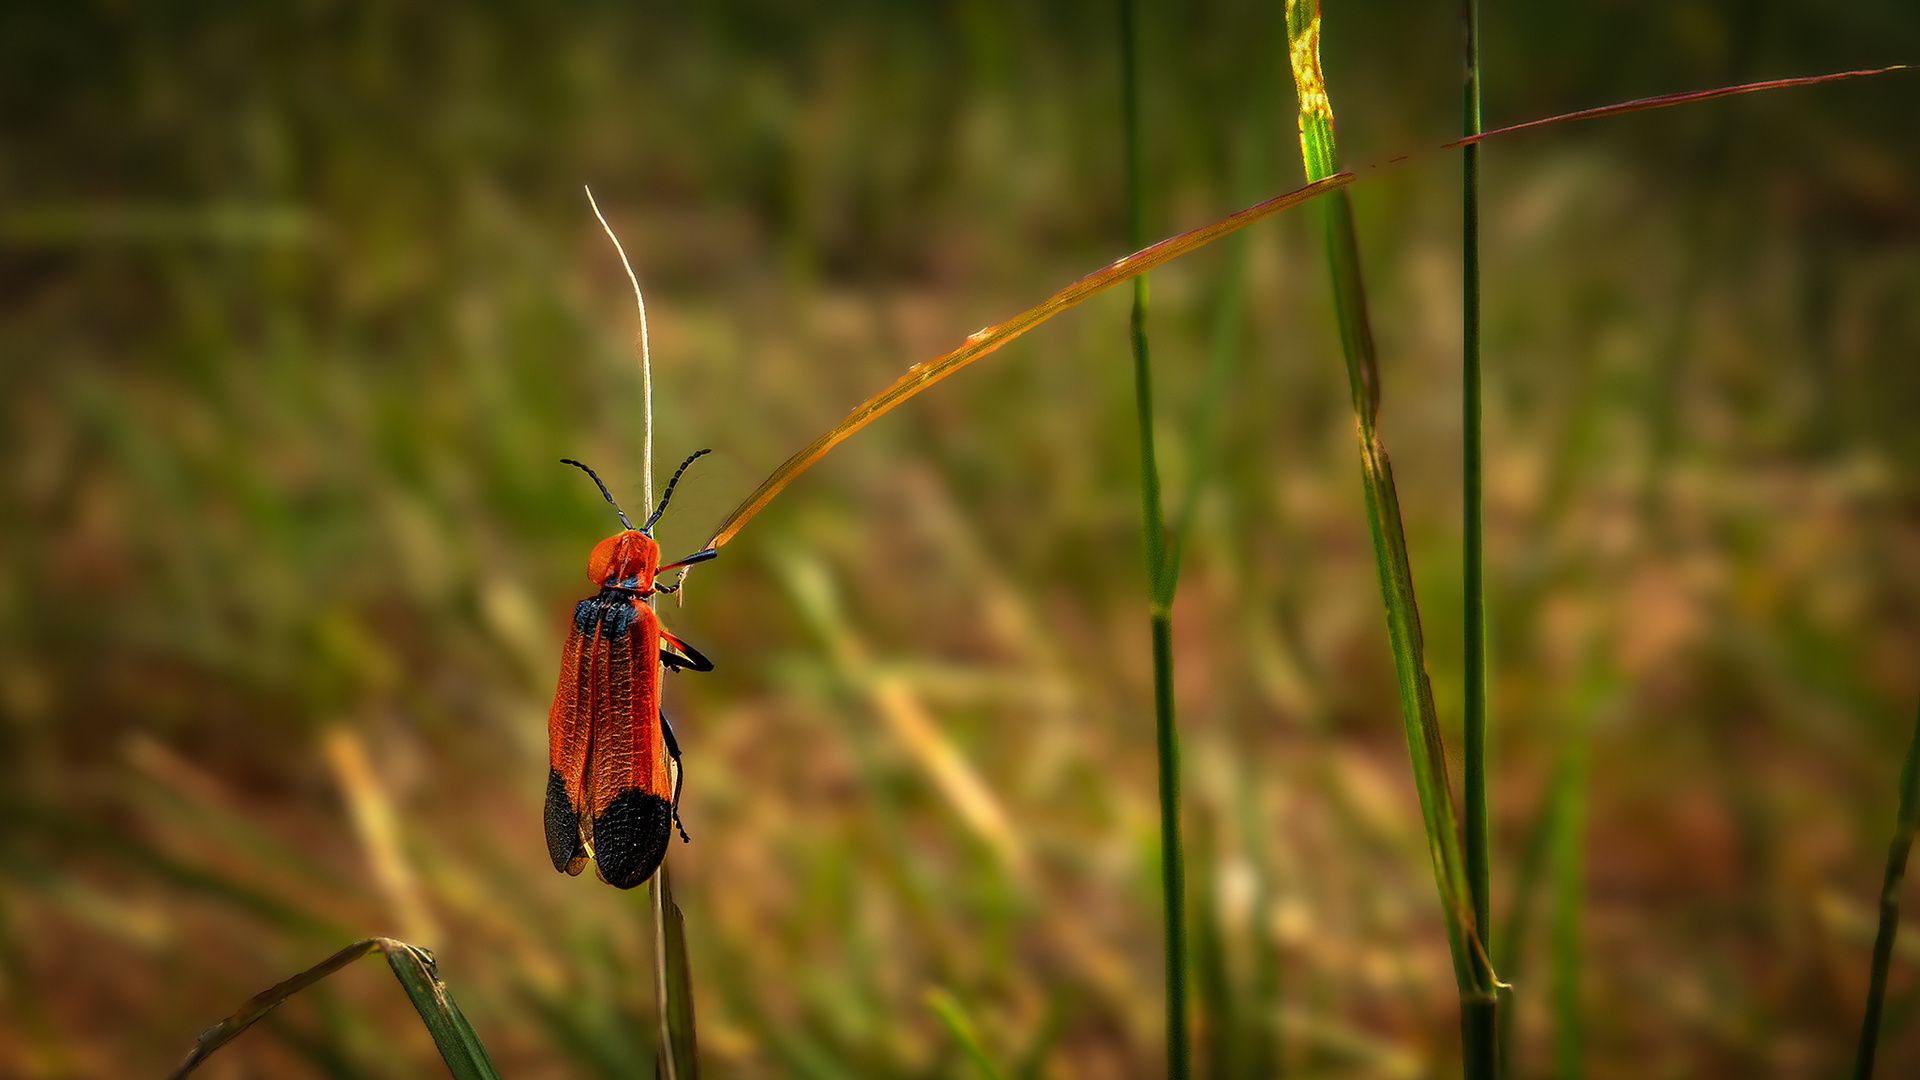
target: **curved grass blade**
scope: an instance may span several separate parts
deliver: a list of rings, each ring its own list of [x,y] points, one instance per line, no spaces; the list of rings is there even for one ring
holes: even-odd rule
[[[799,474],[839,443],[868,423],[975,360],[985,356],[1053,316],[1113,286],[1259,220],[1356,181],[1356,174],[1344,173],[1268,199],[1215,222],[1162,241],[1127,256],[1063,288],[1038,305],[999,324],[975,332],[954,350],[914,366],[891,385],[855,408],[844,420],[784,462],[720,524],[706,546],[719,548]]]
[[[1651,96],[1625,102],[1579,110],[1469,135],[1442,145],[1439,150],[1450,150],[1478,144],[1488,139],[1553,124],[1601,118],[1711,100],[1761,91],[1808,86],[1906,70],[1910,65],[1897,64],[1878,68],[1853,70],[1819,75],[1766,80],[1701,90]]]
[[[958,348],[909,368],[898,380],[851,411],[846,418],[781,464],[721,522],[707,543],[708,549],[721,547],[795,478],[843,440],[888,411],[1057,314],[1113,286],[1262,219],[1358,181],[1360,175],[1351,171],[1336,173],[1254,205],[1212,223],[1161,241],[1127,256],[1063,288],[1038,305],[1003,322],[973,333]],[[1646,98],[1558,115],[1494,130],[1450,142],[1424,152],[1396,157],[1374,168],[1396,167],[1427,155],[1478,143],[1493,137],[1551,124],[1654,109],[1765,90],[1811,85],[1901,70],[1907,65],[1760,82]]]
[[[455,1080],[500,1080],[479,1039],[438,978],[431,952],[391,938],[368,938],[345,947],[317,965],[258,994],[240,1007],[235,1013],[206,1030],[169,1080],[181,1080],[211,1055],[298,992],[313,985],[377,949],[382,952],[428,1030]]]

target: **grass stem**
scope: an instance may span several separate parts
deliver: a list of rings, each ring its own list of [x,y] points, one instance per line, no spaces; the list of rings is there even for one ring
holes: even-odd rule
[[[1920,715],[1916,715],[1915,729],[1906,754],[1900,776],[1896,826],[1889,850],[1879,902],[1879,920],[1872,956],[1868,993],[1853,1075],[1855,1080],[1870,1080],[1873,1074],[1892,951],[1899,927],[1900,897],[1915,830],[1920,821]]]
[[[1165,522],[1154,445],[1151,367],[1146,326],[1148,291],[1145,274],[1134,277],[1130,327],[1140,451],[1144,558],[1151,600],[1150,611],[1160,818],[1166,990],[1167,1072],[1170,1080],[1186,1080],[1190,1072],[1186,999],[1187,951],[1184,903],[1185,887],[1180,825],[1179,745],[1173,706],[1173,669],[1171,647],[1171,603],[1178,569],[1168,564]],[[1141,167],[1137,16],[1134,0],[1120,0],[1120,28],[1123,122],[1129,244],[1135,251],[1144,244],[1144,203]]]
[[[665,1080],[679,1080],[671,1017],[673,1002],[669,974],[667,910],[672,901],[666,891],[664,861],[649,883],[649,899],[652,919],[653,959],[661,1074]],[[589,186],[585,187],[590,206],[619,255],[634,292],[639,320],[639,343],[642,380],[643,461],[644,507],[653,505],[654,482],[653,467],[653,427],[650,356],[644,298],[635,273],[621,243],[597,205]],[[661,672],[655,658],[654,683],[658,686]],[[643,602],[652,607],[656,599],[649,594]]]
[[[1463,234],[1462,238],[1463,326],[1462,371],[1464,656],[1464,852],[1469,890],[1482,948],[1491,950],[1490,869],[1487,782],[1487,675],[1483,529],[1482,388],[1479,224],[1480,146],[1475,142],[1462,151]],[[1463,1003],[1461,1015],[1463,1050],[1467,1076],[1497,1076],[1497,998]],[[1481,133],[1478,0],[1462,0],[1464,78],[1463,93],[1463,136]]]

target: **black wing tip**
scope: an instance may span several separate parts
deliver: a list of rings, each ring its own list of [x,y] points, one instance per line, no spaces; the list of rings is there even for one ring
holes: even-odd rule
[[[581,872],[585,855],[580,849],[578,817],[567,796],[564,781],[557,770],[550,770],[545,803],[544,824],[549,853],[556,871],[577,875]]]
[[[593,822],[596,870],[602,880],[621,889],[630,889],[645,883],[654,873],[664,856],[671,837],[673,810],[667,798],[638,788],[630,788],[619,794]]]

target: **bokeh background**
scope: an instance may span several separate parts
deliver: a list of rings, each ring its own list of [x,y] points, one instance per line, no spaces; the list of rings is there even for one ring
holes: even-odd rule
[[[637,510],[641,428],[631,292],[580,191],[591,183],[648,288],[661,469],[708,445],[661,529],[669,555],[692,549],[760,476],[902,370],[1124,252],[1115,13],[1107,3],[448,5],[305,0],[283,4],[4,4],[0,26],[0,1076],[159,1076],[240,1000],[372,931],[426,943],[506,1076],[650,1076],[653,1030],[645,896],[553,873],[541,842],[546,707],[588,550],[615,522],[565,455],[589,460]],[[1486,151],[1485,223],[1497,918],[1517,1076],[1826,1077],[1851,1058],[1900,755],[1920,688],[1920,155],[1910,74],[1535,132]],[[867,429],[794,486],[699,575],[668,623],[720,663],[668,692],[690,768],[674,881],[689,924],[705,1072],[715,1076],[971,1076],[925,996],[950,991],[1003,1062],[1055,1078],[1156,1075],[1163,1040],[1150,688],[1124,289],[1070,313]],[[1193,419],[1214,350],[1232,360],[1219,470],[1201,498],[1175,619],[1202,1068],[1209,1076],[1444,1076],[1457,1072],[1456,1001],[1404,751],[1323,267],[1309,218],[1291,213],[1251,231],[1240,293],[1223,243],[1154,274],[1152,319],[1164,478],[1176,505],[1190,485]],[[1731,0],[1530,5],[1483,5],[1489,126],[1653,93],[1916,59],[1920,11],[1898,0],[1799,7]],[[1385,373],[1384,436],[1396,459],[1442,713],[1459,722],[1458,161],[1442,155],[1354,189]],[[1148,231],[1170,235],[1300,181],[1278,3],[1143,4]],[[1459,127],[1455,7],[1328,0],[1324,46],[1343,147],[1357,163],[1444,141]],[[208,1077],[433,1077],[443,1069],[390,976],[370,961],[297,1000],[207,1065]],[[1913,945],[1901,945],[1882,1075],[1920,1069]]]

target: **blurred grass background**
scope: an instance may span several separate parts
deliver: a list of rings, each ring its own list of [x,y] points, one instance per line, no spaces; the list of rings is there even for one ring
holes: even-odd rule
[[[592,487],[555,459],[580,456],[638,502],[639,392],[628,287],[579,190],[592,183],[648,288],[662,461],[710,445],[660,530],[669,555],[684,553],[772,466],[904,369],[1124,252],[1115,12],[1106,4],[482,5],[5,5],[0,24],[0,1075],[157,1076],[237,1002],[366,932],[426,943],[506,1076],[647,1076],[653,1052],[645,899],[552,873],[539,834],[547,701],[588,549],[615,526]],[[1856,1032],[1896,771],[1920,686],[1920,209],[1909,75],[1543,131],[1485,153],[1488,558],[1493,632],[1495,899],[1519,1075],[1831,1076]],[[699,997],[703,1067],[716,1076],[969,1076],[972,1066],[927,1001],[941,987],[1008,1069],[1031,1057],[1053,1078],[1153,1075],[1162,1035],[1152,735],[1125,307],[1117,289],[860,434],[759,517],[667,617],[721,669],[671,682],[694,843],[672,849]],[[1317,239],[1300,214],[1253,232],[1238,369],[1175,613],[1201,1066],[1210,1076],[1449,1074],[1457,1008],[1406,765]],[[1920,15],[1894,0],[1824,6],[1621,2],[1484,8],[1487,126],[1663,91],[1913,59]],[[1445,157],[1355,189],[1400,482],[1442,715],[1459,715],[1458,168]],[[1142,6],[1148,234],[1167,235],[1299,182],[1278,4]],[[1442,142],[1458,127],[1457,11],[1359,0],[1328,6],[1324,53],[1349,161]],[[432,1077],[442,1067],[391,980],[370,964],[297,1001],[207,1066],[207,1076]],[[1177,502],[1228,254],[1224,244],[1153,275],[1163,475]],[[1882,1075],[1920,1067],[1911,948],[1897,954]]]

